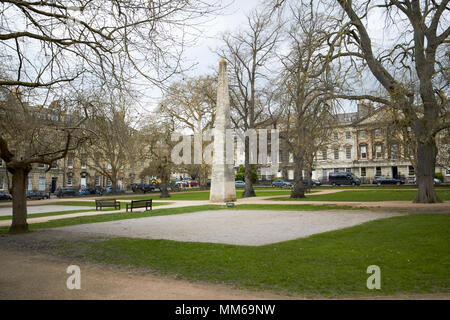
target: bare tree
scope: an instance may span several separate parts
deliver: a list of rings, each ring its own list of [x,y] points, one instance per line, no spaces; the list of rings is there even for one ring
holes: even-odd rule
[[[173,148],[178,142],[172,140],[172,135],[176,132],[177,128],[171,117],[164,117],[157,111],[154,115],[149,116],[145,126],[141,130],[141,135],[146,147],[145,149],[149,163],[147,167],[140,173],[141,177],[148,176],[155,176],[160,178],[161,182],[159,186],[160,190],[160,198],[166,198],[170,197],[168,190],[171,174],[180,167],[172,161],[171,154]]]
[[[203,151],[209,142],[203,140],[203,136],[207,131],[212,129],[216,106],[216,91],[215,80],[210,76],[187,79],[186,81],[173,83],[166,93],[165,97],[161,103],[159,111],[172,119],[176,122],[181,130],[186,130],[195,137],[198,141],[202,141],[201,148]],[[186,164],[186,170],[199,176],[199,184],[202,189],[206,188],[206,182],[211,170],[210,164],[207,164],[200,153],[201,159],[197,159],[199,155],[194,156],[197,163]]]
[[[305,186],[303,182],[303,170],[311,173],[316,153],[327,142],[334,124],[333,106],[332,102],[326,101],[328,94],[328,87],[331,85],[329,67],[322,56],[327,47],[327,42],[330,32],[333,28],[330,22],[323,16],[316,14],[312,4],[300,5],[290,8],[293,22],[287,33],[291,49],[287,55],[280,58],[283,65],[280,88],[281,96],[286,109],[284,125],[285,139],[289,148],[293,155],[294,165],[294,185],[291,195],[292,199],[305,197]]]
[[[26,199],[26,190],[28,175],[32,168],[33,163],[47,164],[49,170],[54,162],[65,157],[69,151],[75,150],[88,139],[90,132],[85,128],[87,116],[86,103],[82,97],[76,97],[72,100],[61,100],[55,101],[48,107],[30,105],[24,100],[18,91],[12,92],[6,89],[0,89],[0,158],[5,162],[7,171],[12,175],[12,184],[10,191],[13,197],[13,215],[12,224],[9,231],[13,233],[28,231]]]
[[[329,42],[335,45],[336,50],[330,57],[334,59],[350,58],[353,63],[364,63],[385,91],[385,97],[362,94],[350,94],[346,97],[353,99],[364,98],[387,105],[402,113],[406,123],[412,130],[416,145],[416,173],[419,189],[414,202],[421,203],[431,203],[439,201],[434,189],[433,180],[437,155],[436,136],[440,131],[450,127],[450,120],[448,92],[448,67],[443,62],[449,57],[445,45],[449,42],[450,28],[448,20],[449,0],[438,1],[426,0],[422,1],[416,0],[394,1],[395,0],[363,1],[357,5],[350,0],[337,0],[344,13],[342,20],[342,28],[336,31],[334,40]],[[388,48],[377,48],[368,32],[366,18],[376,13],[386,21],[385,30],[392,37],[397,35],[394,41],[386,42],[392,45]]]
[[[134,160],[136,155],[135,148],[137,136],[136,131],[133,127],[130,114],[131,102],[120,92],[117,94],[98,94],[95,101],[91,102],[89,106],[93,109],[92,115],[88,122],[88,126],[93,133],[93,138],[81,149],[79,153],[81,157],[86,157],[86,165],[100,174],[110,179],[113,193],[117,190],[119,177],[123,172],[126,166]],[[109,96],[109,100],[104,98]]]
[[[274,51],[279,41],[281,26],[270,13],[262,11],[253,11],[247,17],[247,24],[244,30],[234,33],[225,34],[223,38],[225,45],[223,49],[218,53],[227,60],[231,75],[230,89],[232,113],[232,120],[235,127],[246,131],[271,124],[270,111],[264,101],[262,93],[270,73],[268,69],[269,62],[274,58]],[[245,190],[242,197],[250,197],[255,196],[251,176],[249,136],[245,140]]]

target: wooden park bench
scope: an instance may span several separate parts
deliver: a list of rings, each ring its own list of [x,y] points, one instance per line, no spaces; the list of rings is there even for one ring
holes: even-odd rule
[[[145,206],[145,211],[149,211],[149,207],[151,211],[152,209],[152,199],[147,199],[149,200],[132,200],[131,203],[127,203],[126,206],[126,212],[128,212],[129,207],[130,209],[131,213],[134,208],[144,208]]]
[[[120,208],[120,202],[114,199],[109,199],[107,200],[96,200],[96,210],[102,210],[103,208],[107,208],[111,207],[115,209],[115,210],[119,210]]]

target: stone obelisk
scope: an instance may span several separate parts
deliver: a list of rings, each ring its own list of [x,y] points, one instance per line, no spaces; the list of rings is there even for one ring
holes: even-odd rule
[[[210,193],[210,202],[227,202],[236,200],[235,185],[235,176],[233,168],[233,159],[226,159],[226,137],[227,129],[231,128],[229,92],[227,73],[227,65],[225,60],[221,59],[219,66],[216,112],[215,113],[213,154],[211,186]]]

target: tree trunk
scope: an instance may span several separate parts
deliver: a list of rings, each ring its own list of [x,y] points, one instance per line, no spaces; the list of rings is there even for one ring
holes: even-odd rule
[[[170,198],[170,196],[167,186],[168,188],[169,177],[164,175],[161,175],[160,192],[160,198]]]
[[[26,187],[27,183],[28,175],[31,169],[30,164],[23,166],[8,167],[8,171],[12,174],[12,186],[11,191],[13,199],[13,210],[12,223],[9,230],[9,233],[19,233],[28,232],[27,215]]]
[[[207,188],[207,175],[208,171],[207,164],[202,164],[200,165],[200,169],[199,182],[200,190],[206,190]]]
[[[249,137],[245,137],[245,170],[244,174],[245,180],[245,189],[243,193],[242,197],[255,197],[256,195],[253,187],[252,176],[252,167],[250,163],[250,158]]]
[[[417,145],[417,164],[416,173],[418,188],[418,192],[413,202],[416,203],[434,203],[441,202],[437,196],[434,187],[434,178],[437,149],[435,140],[432,138],[427,141],[427,143],[422,143],[418,138]]]
[[[291,193],[290,198],[305,198],[305,187],[303,183],[303,171],[302,173],[303,167],[302,163],[303,162],[298,159],[293,159],[295,160],[294,173],[294,184],[293,189]]]

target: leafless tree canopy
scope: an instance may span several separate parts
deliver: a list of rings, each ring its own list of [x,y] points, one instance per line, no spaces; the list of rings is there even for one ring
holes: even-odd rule
[[[139,76],[159,85],[173,73],[179,71],[181,54],[186,37],[187,26],[196,23],[220,7],[211,2],[179,0],[158,0],[154,1],[138,0],[59,0],[37,1],[7,0],[0,3],[0,37],[1,67],[0,86],[8,85],[32,87],[46,87],[76,80],[84,80],[91,75],[119,84],[126,80]]]

